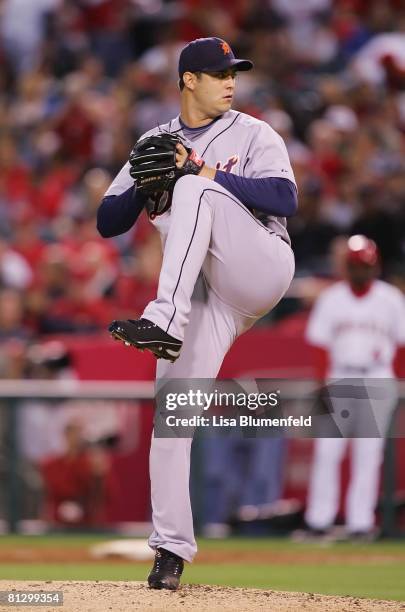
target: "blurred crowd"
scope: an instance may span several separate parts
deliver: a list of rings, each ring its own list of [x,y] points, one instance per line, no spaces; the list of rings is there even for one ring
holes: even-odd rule
[[[10,352],[18,353],[18,343],[55,333],[85,333],[103,329],[112,318],[136,317],[155,293],[160,264],[159,240],[146,218],[125,235],[106,241],[97,234],[95,216],[98,205],[111,180],[124,163],[133,144],[144,131],[178,114],[177,59],[181,47],[192,38],[215,35],[227,40],[239,56],[253,59],[256,70],[238,77],[235,108],[265,120],[285,138],[299,187],[299,213],[288,222],[297,261],[297,279],[332,275],[331,253],[337,237],[360,232],[376,240],[382,254],[384,276],[402,282],[405,257],[405,188],[404,153],[405,103],[405,14],[401,0],[203,0],[0,0],[0,340],[10,342]],[[0,376],[13,376],[12,367],[0,358]]]

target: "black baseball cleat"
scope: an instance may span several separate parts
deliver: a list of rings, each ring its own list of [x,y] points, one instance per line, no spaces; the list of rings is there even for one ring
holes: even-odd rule
[[[150,588],[176,590],[179,586],[181,577],[184,567],[184,562],[182,558],[175,554],[162,548],[157,548],[153,567],[148,577],[148,583]]]
[[[151,321],[142,318],[138,320],[116,320],[111,323],[109,327],[109,331],[114,339],[120,340],[127,346],[131,345],[141,350],[148,349],[158,358],[162,358],[174,362],[179,356],[182,345],[181,341],[171,336]]]

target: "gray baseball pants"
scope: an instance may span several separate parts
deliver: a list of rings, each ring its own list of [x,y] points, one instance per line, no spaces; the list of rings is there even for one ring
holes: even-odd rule
[[[229,192],[213,181],[195,176],[185,176],[176,183],[171,211],[158,219],[157,225],[162,234],[164,251],[157,298],[148,304],[142,316],[152,321],[173,336],[183,341],[182,353],[175,363],[159,360],[157,366],[157,383],[169,379],[208,378],[215,379],[225,356],[235,339],[278,303],[290,285],[294,271],[294,257],[290,246],[277,235],[266,228]],[[191,438],[157,438],[153,434],[150,453],[150,466],[153,532],[149,540],[151,548],[162,547],[178,555],[191,562],[197,550],[194,534],[189,490]]]

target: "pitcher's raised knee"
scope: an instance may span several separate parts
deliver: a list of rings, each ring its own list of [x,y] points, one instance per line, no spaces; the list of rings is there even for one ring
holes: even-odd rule
[[[213,182],[209,179],[195,175],[190,174],[180,178],[176,183],[173,194],[173,201],[180,197],[185,196],[189,200],[192,198],[199,198],[203,190],[213,186]]]

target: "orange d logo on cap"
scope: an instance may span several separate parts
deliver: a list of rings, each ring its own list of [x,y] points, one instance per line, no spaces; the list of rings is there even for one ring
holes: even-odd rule
[[[231,53],[231,49],[228,43],[224,41],[221,42],[221,47],[223,51],[223,52],[226,56],[227,54]]]

